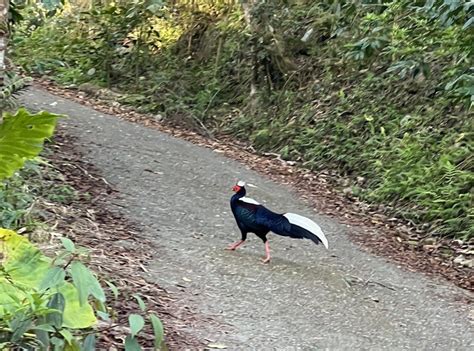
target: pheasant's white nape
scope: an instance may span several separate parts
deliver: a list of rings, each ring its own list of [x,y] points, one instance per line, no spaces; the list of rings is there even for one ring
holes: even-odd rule
[[[238,181],[237,186],[241,187],[245,187],[246,183],[243,181]]]
[[[238,200],[241,201],[245,202],[247,203],[256,205],[260,205],[260,203],[259,203],[255,200],[251,198],[246,197],[242,197]]]
[[[257,186],[253,184],[249,183],[247,183],[247,186],[253,188],[257,188]]]

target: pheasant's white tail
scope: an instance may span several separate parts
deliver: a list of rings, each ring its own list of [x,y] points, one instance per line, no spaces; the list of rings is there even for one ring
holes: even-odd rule
[[[322,243],[328,250],[328,241],[325,235],[321,229],[320,226],[310,219],[306,217],[297,214],[289,213],[283,214],[288,220],[291,224],[296,225],[308,231],[316,236]]]

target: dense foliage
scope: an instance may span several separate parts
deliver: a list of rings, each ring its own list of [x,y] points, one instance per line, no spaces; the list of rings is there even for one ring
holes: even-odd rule
[[[0,228],[1,253],[3,258],[1,267],[0,282],[0,331],[0,346],[4,349],[17,346],[27,349],[41,349],[45,350],[54,345],[55,349],[62,350],[68,343],[72,346],[66,349],[76,349],[91,350],[95,349],[85,344],[90,343],[94,344],[94,332],[90,333],[91,337],[80,344],[73,335],[75,329],[92,327],[97,321],[92,308],[87,301],[87,297],[90,293],[101,302],[105,302],[105,295],[96,279],[88,269],[79,261],[75,260],[72,251],[64,253],[54,261],[46,257],[24,237],[12,231]],[[66,272],[75,284],[66,281]],[[66,245],[72,248],[73,244],[69,241],[65,241]],[[81,299],[81,292],[84,288],[86,291]],[[66,261],[71,263],[67,270]]]
[[[383,1],[376,0],[286,1],[174,0],[163,6],[158,0],[137,0],[132,2],[114,1],[71,2],[52,17],[41,7],[27,7],[23,12],[24,20],[14,36],[16,61],[30,72],[50,75],[60,83],[76,86],[87,81],[128,92],[122,102],[134,104],[144,111],[158,112],[174,123],[181,123],[209,132],[231,133],[250,142],[259,149],[280,152],[283,158],[300,161],[306,167],[317,170],[331,168],[352,179],[359,179],[353,186],[354,194],[370,202],[385,204],[385,209],[417,224],[434,234],[453,236],[466,239],[474,236],[473,184],[474,176],[472,107],[474,103],[473,43],[474,39],[473,2],[454,0]]]

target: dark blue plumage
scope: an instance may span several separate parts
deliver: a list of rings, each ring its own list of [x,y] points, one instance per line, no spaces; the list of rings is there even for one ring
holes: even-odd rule
[[[327,241],[324,235],[318,226],[310,220],[304,217],[293,214],[279,214],[272,211],[261,205],[254,200],[245,197],[246,194],[245,183],[240,182],[232,189],[237,192],[232,196],[230,203],[232,211],[242,235],[241,240],[228,248],[233,251],[246,240],[249,232],[256,234],[265,244],[267,256],[263,262],[268,262],[270,259],[270,252],[268,244],[267,235],[270,231],[283,236],[300,239],[306,238],[311,240],[317,244],[323,243],[327,248]]]

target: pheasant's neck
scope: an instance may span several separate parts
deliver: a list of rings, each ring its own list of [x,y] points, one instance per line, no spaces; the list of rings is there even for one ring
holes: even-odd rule
[[[233,203],[237,201],[239,199],[245,196],[246,194],[246,193],[245,189],[242,189],[240,190],[232,196],[231,201],[231,203]]]

